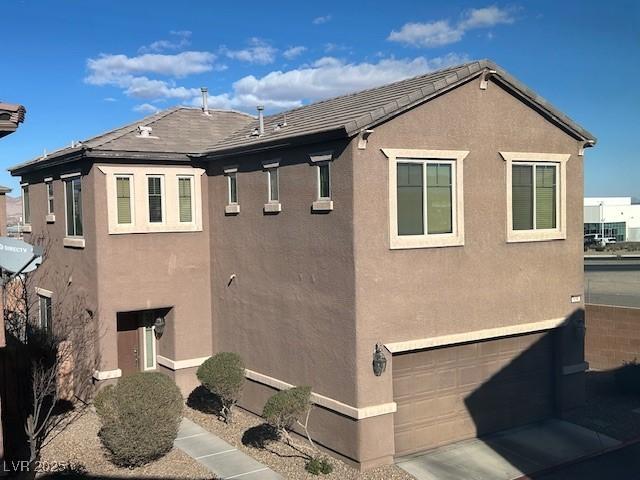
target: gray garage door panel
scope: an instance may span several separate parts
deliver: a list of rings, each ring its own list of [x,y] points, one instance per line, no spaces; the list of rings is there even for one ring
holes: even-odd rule
[[[397,355],[393,357],[394,398],[399,408],[394,416],[396,456],[406,455],[460,440],[528,423],[550,416],[553,411],[553,355],[551,333],[540,333]]]

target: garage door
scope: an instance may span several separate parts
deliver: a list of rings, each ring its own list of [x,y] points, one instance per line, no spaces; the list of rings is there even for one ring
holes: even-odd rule
[[[449,443],[528,423],[550,416],[553,411],[553,344],[550,332],[526,335],[395,355],[393,359],[393,376],[394,398],[398,407],[394,417],[396,456],[406,455]]]

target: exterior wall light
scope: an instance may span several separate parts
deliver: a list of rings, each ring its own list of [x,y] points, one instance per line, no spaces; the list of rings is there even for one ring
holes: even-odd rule
[[[156,338],[160,338],[163,334],[165,328],[166,322],[164,317],[162,316],[158,316],[155,320],[154,325]]]
[[[374,350],[373,359],[373,369],[375,376],[380,376],[386,370],[387,360],[383,352],[383,348],[381,344],[377,343]]]

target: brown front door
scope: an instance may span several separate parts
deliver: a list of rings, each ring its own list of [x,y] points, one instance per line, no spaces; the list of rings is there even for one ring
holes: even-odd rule
[[[140,370],[139,363],[139,356],[138,318],[135,313],[119,313],[117,320],[117,337],[118,359],[118,368],[122,371],[122,375],[126,375],[134,373]]]

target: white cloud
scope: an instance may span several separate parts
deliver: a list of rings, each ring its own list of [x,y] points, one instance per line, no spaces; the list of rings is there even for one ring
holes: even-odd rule
[[[398,31],[394,30],[390,33],[387,39],[416,47],[437,47],[460,41],[468,30],[492,27],[499,24],[510,24],[515,21],[513,9],[502,9],[494,5],[488,7],[466,10],[461,16],[460,20],[453,26],[448,19],[422,23],[410,22],[405,24]]]
[[[107,102],[117,102],[117,99],[113,97],[105,97],[103,100]]]
[[[282,53],[285,58],[290,60],[298,56],[303,53],[307,50],[307,48],[303,46],[295,46],[287,49]]]
[[[316,25],[324,24],[328,22],[332,19],[332,15],[328,14],[330,15],[321,16],[317,17],[312,20],[312,23]]]
[[[141,47],[138,51],[141,53],[156,52],[171,50],[179,50],[185,48],[191,44],[190,39],[193,32],[186,30],[175,31],[173,30],[169,33],[176,38],[173,40],[160,40],[153,42],[149,45]]]
[[[273,71],[262,77],[258,78],[252,75],[244,77],[234,83],[231,92],[210,96],[210,106],[218,108],[233,108],[253,111],[256,105],[263,104],[268,109],[273,110],[293,108],[308,102],[332,97],[396,81],[428,72],[436,69],[463,62],[466,58],[451,54],[444,57],[429,59],[422,57],[411,59],[384,58],[375,63],[348,63],[333,57],[323,57],[310,65],[287,71]],[[193,99],[194,105],[199,100]]]
[[[229,49],[225,46],[221,47],[220,51],[229,58],[241,61],[263,65],[274,63],[277,50],[264,40],[254,37],[249,39],[247,48],[236,50]]]
[[[139,77],[128,76],[123,78],[116,86],[123,88],[126,95],[131,97],[145,99],[155,99],[162,98],[184,100],[190,99],[194,95],[198,95],[200,91],[198,88],[188,88],[176,85],[172,82],[148,78],[143,76]]]
[[[157,113],[160,109],[153,105],[148,103],[142,103],[144,104],[140,104],[133,107],[133,111],[147,115],[150,114]]]

